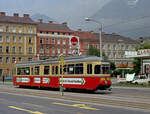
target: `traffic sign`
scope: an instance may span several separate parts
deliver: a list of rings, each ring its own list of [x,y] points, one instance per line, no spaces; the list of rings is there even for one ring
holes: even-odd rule
[[[77,46],[78,42],[78,39],[76,37],[72,37],[71,40],[72,47],[73,46]]]

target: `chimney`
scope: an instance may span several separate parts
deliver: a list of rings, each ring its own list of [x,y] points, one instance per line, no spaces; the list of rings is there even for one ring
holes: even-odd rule
[[[38,19],[38,22],[41,23],[44,21],[42,19]]]
[[[5,13],[6,12],[0,12],[0,16],[6,16]]]
[[[24,18],[29,18],[29,14],[24,14]]]
[[[77,30],[81,32],[82,30],[83,29],[79,29]]]
[[[19,17],[19,14],[18,13],[14,13],[14,17]]]
[[[93,29],[92,31],[89,32],[94,33]]]
[[[62,24],[67,26],[67,22],[63,22]]]
[[[49,24],[53,24],[53,21],[49,21]]]

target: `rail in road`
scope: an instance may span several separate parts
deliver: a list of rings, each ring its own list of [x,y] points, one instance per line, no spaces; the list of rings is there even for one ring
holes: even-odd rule
[[[123,107],[134,108],[148,110],[150,111],[150,101],[149,94],[150,96],[149,90],[148,94],[142,95],[142,93],[138,95],[133,93],[118,93],[111,91],[113,92],[103,92],[91,93],[87,93],[69,92],[65,92],[65,95],[63,96],[62,97],[59,91],[55,91],[51,90],[52,91],[47,90],[31,89],[18,88],[16,87],[4,85],[0,85],[0,92],[15,93],[15,94],[28,95],[44,97],[51,98],[64,99],[66,100],[77,101],[89,103],[93,103],[103,105],[119,106]]]

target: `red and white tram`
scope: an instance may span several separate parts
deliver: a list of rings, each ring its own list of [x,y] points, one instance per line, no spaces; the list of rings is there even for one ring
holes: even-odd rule
[[[16,64],[16,73],[13,79],[13,81],[14,85],[23,86],[33,86],[44,87],[59,88],[63,83],[63,87],[72,89],[74,88],[78,89],[95,90],[105,90],[110,89],[111,84],[111,80],[109,72],[109,62],[104,61],[100,61],[99,57],[91,56],[80,56],[76,57],[68,57],[64,58],[65,64],[62,66],[60,63],[59,58],[53,59],[42,60],[26,62],[23,62]]]

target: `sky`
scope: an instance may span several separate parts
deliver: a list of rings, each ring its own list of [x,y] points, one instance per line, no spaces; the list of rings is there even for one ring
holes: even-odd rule
[[[68,22],[68,26],[69,24],[71,28],[77,29],[81,27],[85,17],[89,17],[95,13],[97,11],[104,5],[110,1],[112,0],[0,0],[0,12],[6,12],[8,16],[9,15],[13,15],[13,13],[19,13],[22,17],[22,14],[26,13],[32,15],[37,13],[44,14],[57,21],[61,23],[64,22]]]

